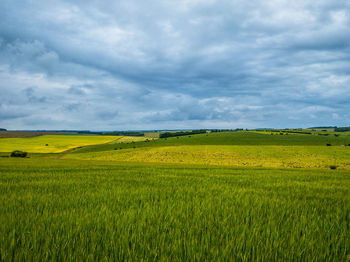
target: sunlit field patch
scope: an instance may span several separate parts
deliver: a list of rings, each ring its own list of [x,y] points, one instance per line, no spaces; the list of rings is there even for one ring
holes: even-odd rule
[[[148,140],[152,140],[154,138],[149,138],[142,136],[122,136],[124,137],[120,137],[117,141],[116,139],[115,143],[123,143],[136,142],[140,142]]]
[[[108,136],[86,135],[45,135],[41,136],[26,138],[0,138],[0,152],[11,152],[15,150],[20,150],[33,153],[56,153],[78,147],[97,144],[101,144],[111,142],[121,137],[116,136]]]
[[[228,146],[220,145],[218,146],[206,145],[200,146],[171,146],[128,149],[65,155],[65,158],[92,160],[125,161],[160,163],[206,164],[210,165],[239,166],[262,167],[295,168],[328,168],[333,165],[340,169],[350,170],[350,147],[334,146],[330,147],[324,146]]]

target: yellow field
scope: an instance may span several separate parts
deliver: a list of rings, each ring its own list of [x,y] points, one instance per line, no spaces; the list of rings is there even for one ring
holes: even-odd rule
[[[174,146],[158,147],[140,148],[119,150],[98,152],[73,154],[69,154],[63,157],[68,158],[94,160],[121,161],[164,163],[204,164],[211,165],[238,166],[263,167],[294,168],[328,168],[332,165],[336,165],[337,169],[350,170],[350,147],[332,146],[333,147],[319,146],[221,146]]]
[[[46,135],[42,136],[27,138],[0,138],[0,152],[11,152],[15,150],[19,150],[28,152],[33,153],[57,153],[65,151],[74,148],[83,146],[99,144],[108,143],[120,138],[120,136],[112,136],[78,135]]]

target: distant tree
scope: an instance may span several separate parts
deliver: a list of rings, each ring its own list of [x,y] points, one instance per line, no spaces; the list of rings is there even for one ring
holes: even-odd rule
[[[13,157],[21,157],[23,158],[27,156],[27,152],[19,151],[20,150],[16,150],[12,152],[10,156]]]

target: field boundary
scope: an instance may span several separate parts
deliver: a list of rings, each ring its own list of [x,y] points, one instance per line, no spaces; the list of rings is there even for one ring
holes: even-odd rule
[[[72,152],[72,151],[87,147],[92,146],[103,145],[112,144],[117,141],[121,139],[124,136],[120,137],[112,141],[106,143],[96,144],[81,146],[76,147],[60,152],[54,154],[62,154],[62,155]],[[43,154],[45,154],[44,152]]]

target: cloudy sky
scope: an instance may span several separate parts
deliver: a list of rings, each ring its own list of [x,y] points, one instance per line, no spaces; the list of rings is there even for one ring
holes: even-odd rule
[[[78,129],[101,130],[207,128],[306,127],[324,125],[350,126],[350,0],[252,0],[248,1],[228,0],[131,0],[105,1],[89,0],[79,1],[49,0],[0,0],[0,127],[11,129]]]

